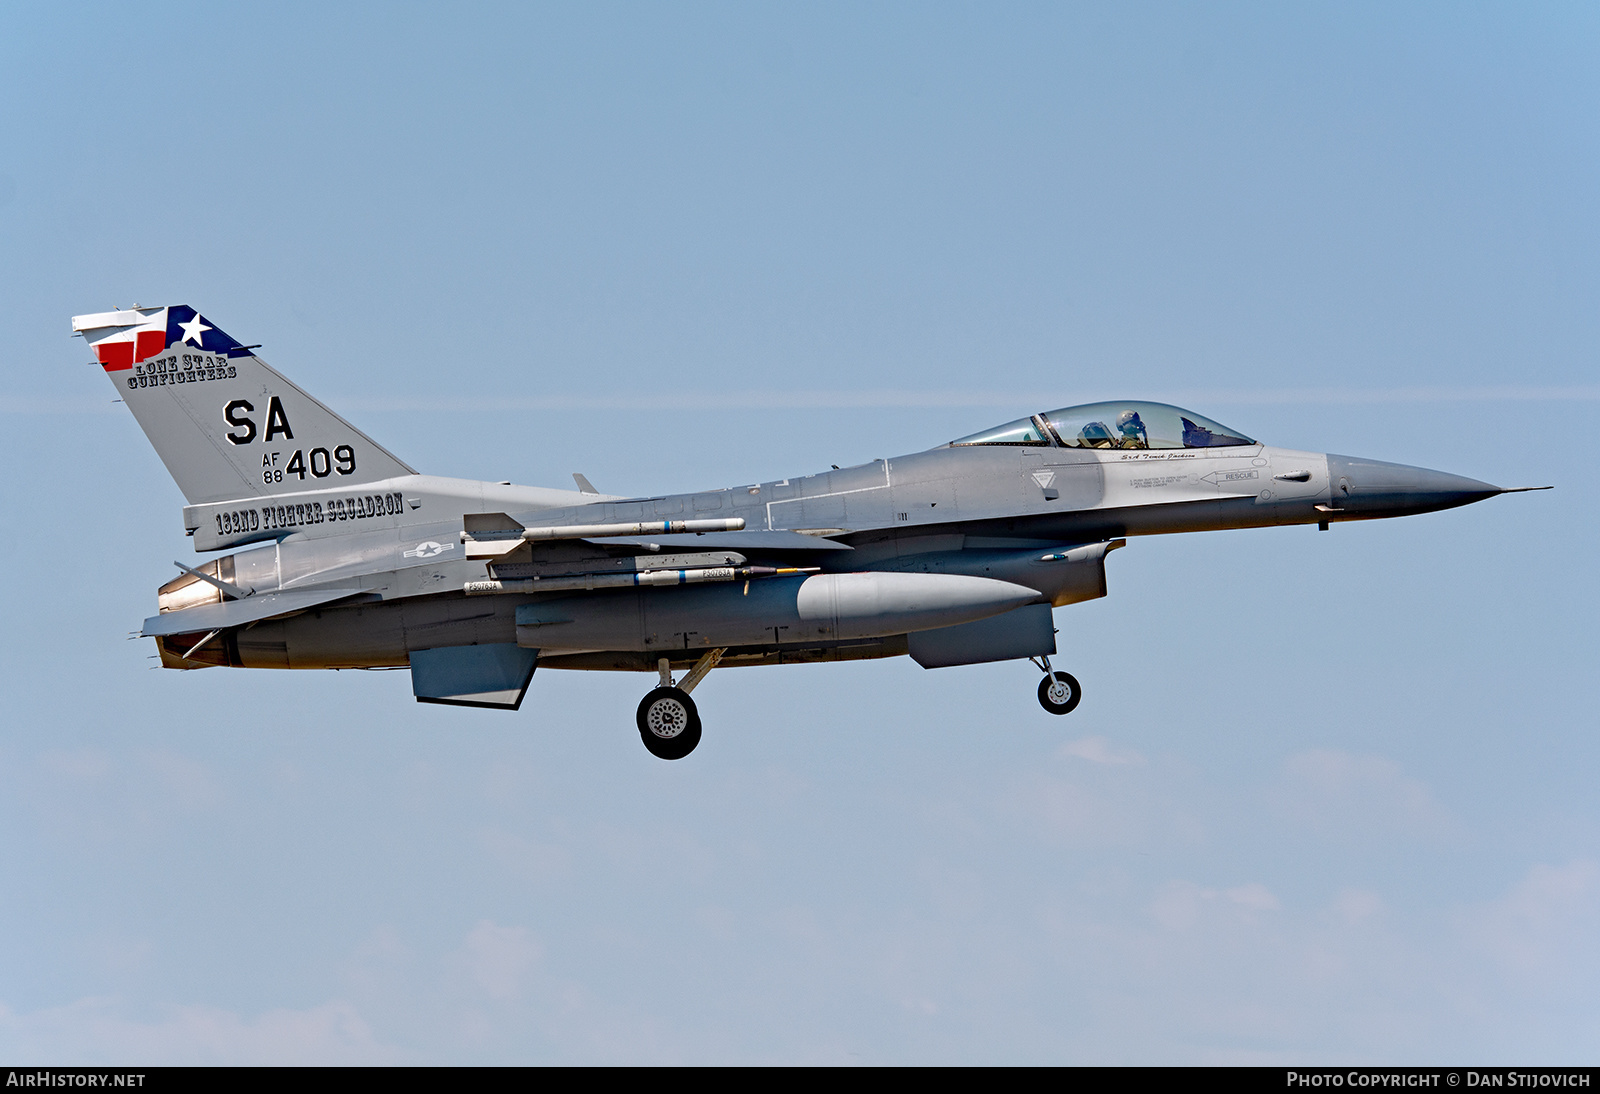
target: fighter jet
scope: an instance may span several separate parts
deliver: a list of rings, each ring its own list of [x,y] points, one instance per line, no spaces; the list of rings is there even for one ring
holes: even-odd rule
[[[695,750],[703,730],[691,693],[713,667],[909,657],[925,669],[1029,658],[1042,674],[1037,696],[1045,711],[1065,716],[1080,704],[1079,680],[1051,665],[1057,646],[1052,610],[1107,595],[1106,556],[1134,536],[1292,524],[1316,525],[1433,512],[1510,492],[1474,479],[1405,465],[1269,446],[1189,410],[1148,401],[1101,402],[1036,413],[914,454],[774,481],[651,497],[602,495],[578,474],[574,491],[422,475],[279,373],[191,306],[166,306],[81,315],[72,320],[184,494],[183,527],[197,552],[225,552],[158,587],[158,612],[142,624],[166,668],[408,668],[418,702],[518,710],[537,667],[657,673],[658,681],[637,706],[636,729],[653,756],[678,760]]]

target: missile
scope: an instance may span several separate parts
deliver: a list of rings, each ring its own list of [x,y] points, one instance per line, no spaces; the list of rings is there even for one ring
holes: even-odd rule
[[[742,518],[696,520],[668,520],[644,522],[525,528],[521,533],[521,538],[528,541],[622,537],[661,534],[704,533],[737,531],[745,529],[746,521]]]
[[[693,520],[664,520],[641,522],[518,528],[460,533],[461,540],[466,546],[466,557],[472,559],[500,557],[527,542],[625,537],[662,534],[709,533],[740,531],[747,525],[743,517]]]
[[[657,587],[732,581],[768,577],[816,573],[819,568],[740,566],[647,570],[630,573],[599,573],[498,580],[477,580],[464,583],[464,593],[469,596],[537,593],[634,587]]]

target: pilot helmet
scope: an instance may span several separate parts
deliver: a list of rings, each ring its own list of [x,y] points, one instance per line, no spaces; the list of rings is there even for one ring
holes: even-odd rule
[[[1143,424],[1136,410],[1128,409],[1120,413],[1117,419],[1117,425],[1120,431],[1125,431],[1131,426],[1135,428],[1142,427]]]

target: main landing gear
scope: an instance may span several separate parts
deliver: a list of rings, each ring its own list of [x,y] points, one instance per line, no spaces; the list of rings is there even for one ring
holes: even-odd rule
[[[676,685],[672,682],[669,658],[661,658],[658,662],[660,685],[648,693],[639,704],[636,720],[643,744],[651,754],[665,760],[681,759],[692,752],[701,740],[701,722],[690,692],[720,660],[726,650],[719,648],[708,651]]]
[[[1062,715],[1070,713],[1078,706],[1082,696],[1081,687],[1077,679],[1068,673],[1052,671],[1048,656],[1030,658],[1045,674],[1038,688],[1038,698],[1042,707],[1051,714]]]

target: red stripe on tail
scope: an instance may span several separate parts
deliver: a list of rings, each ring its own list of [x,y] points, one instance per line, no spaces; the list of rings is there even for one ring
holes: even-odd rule
[[[136,333],[136,346],[133,358],[134,362],[141,362],[152,355],[162,352],[166,347],[166,330],[152,330]]]
[[[118,342],[102,342],[96,348],[99,361],[107,372],[130,369],[133,365],[135,345],[132,341],[120,341]]]

